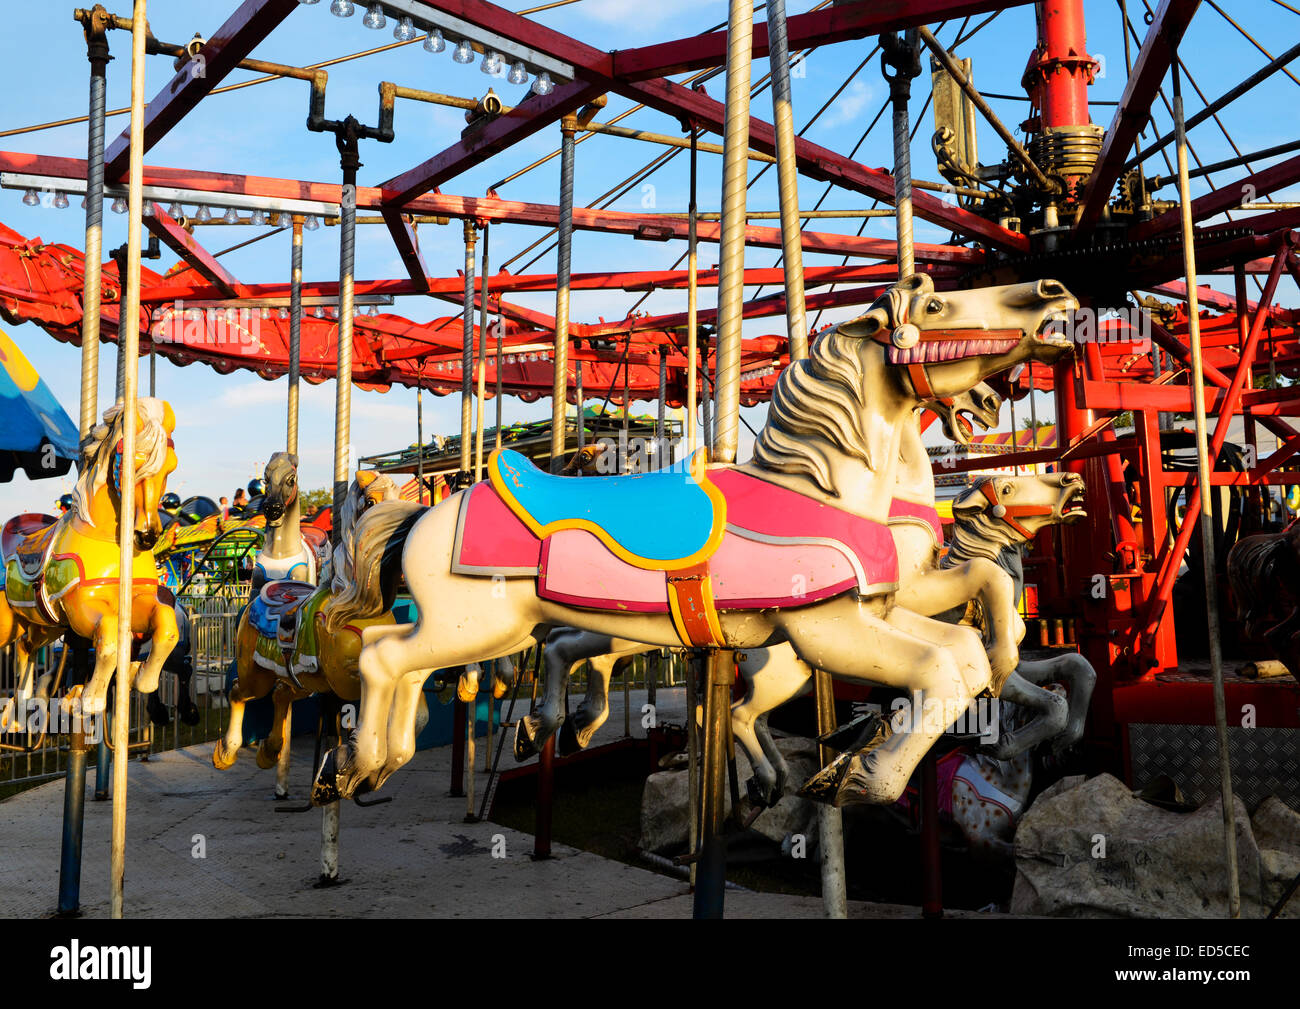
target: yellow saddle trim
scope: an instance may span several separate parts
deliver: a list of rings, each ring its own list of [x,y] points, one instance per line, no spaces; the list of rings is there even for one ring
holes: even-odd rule
[[[539,540],[567,529],[580,529],[591,533],[619,559],[635,567],[655,571],[676,571],[692,567],[707,561],[720,546],[726,530],[727,502],[720,489],[709,480],[707,472],[707,451],[699,449],[690,460],[690,475],[712,503],[712,523],[709,534],[702,547],[688,556],[666,560],[643,557],[626,549],[602,525],[585,518],[564,518],[541,524],[516,497],[498,465],[499,449],[492,452],[488,464],[490,483],[510,510]],[[617,477],[584,477],[572,479],[617,479]]]

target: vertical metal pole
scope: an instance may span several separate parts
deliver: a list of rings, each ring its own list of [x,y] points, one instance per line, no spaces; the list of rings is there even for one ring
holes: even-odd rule
[[[292,220],[290,333],[289,348],[288,394],[287,411],[287,452],[296,455],[298,450],[300,379],[300,346],[301,342],[303,233],[304,219],[302,215],[293,215]]]
[[[98,416],[97,398],[98,394],[102,279],[102,237],[106,87],[106,65],[110,58],[106,30],[92,13],[92,22],[85,27],[90,67],[86,211],[86,236],[84,266],[81,365],[80,433],[83,440],[94,427]]]
[[[112,765],[112,752],[107,743],[107,722],[101,715],[101,731],[96,753],[96,779],[94,795],[94,801],[107,801],[110,797],[109,779]]]
[[[693,454],[698,446],[697,419],[698,355],[698,329],[697,314],[698,292],[697,281],[698,267],[697,224],[697,151],[698,131],[692,123],[690,157],[690,189],[688,209],[688,316],[686,384],[686,433],[688,454]]]
[[[705,735],[703,751],[703,792],[701,816],[702,835],[693,910],[695,918],[723,918],[726,868],[726,847],[724,833],[730,693],[734,678],[734,652],[718,648],[710,653],[708,683],[705,701]]]
[[[552,855],[551,839],[554,789],[554,760],[556,741],[556,734],[552,733],[538,754],[538,790],[536,806],[533,860],[549,859]]]
[[[785,0],[769,0],[767,8],[775,131],[776,136],[789,355],[791,364],[808,356],[808,342],[796,165],[785,7]],[[847,918],[842,815],[841,809],[821,804],[817,807],[823,898],[826,917]],[[814,686],[819,736],[827,734],[836,728],[833,687],[830,676],[822,670],[814,670]],[[821,747],[821,762],[825,766],[834,756],[828,748]]]
[[[576,116],[568,115],[561,120],[562,141],[556,289],[556,302],[553,365],[551,457],[550,472],[557,473],[563,468],[566,439],[571,254]]]
[[[451,785],[448,795],[452,797],[460,797],[464,795],[465,738],[465,724],[468,708],[467,704],[454,695],[453,706]]]
[[[666,348],[660,348],[655,437],[655,467],[661,469],[671,461],[671,452],[668,447],[666,420],[667,370],[667,355]]]
[[[84,268],[79,429],[83,442],[95,425],[98,413],[98,374],[100,343],[100,324],[106,65],[110,58],[106,29],[94,11],[84,27],[90,66],[86,215],[86,236]],[[84,734],[78,731],[71,736],[66,775],[58,909],[59,914],[74,914],[79,908],[87,745]],[[100,735],[96,789],[107,791],[106,742]],[[64,648],[70,647],[65,637]]]
[[[118,535],[119,543],[116,686],[113,725],[115,751],[112,817],[111,875],[111,917],[123,917],[125,869],[127,778],[129,751],[133,582],[131,575],[134,559],[135,478],[141,246],[143,201],[142,196],[145,64],[147,28],[146,0],[134,0],[132,38],[131,118],[129,155],[127,268],[118,327],[118,337],[123,379],[123,413]]]
[[[475,483],[482,479],[483,465],[483,443],[484,439],[483,426],[486,372],[488,301],[489,251],[489,228],[486,223],[483,228],[482,270],[481,289],[481,306],[478,345],[477,368],[476,437],[475,454]]]
[[[721,464],[734,464],[738,446],[740,371],[742,341],[748,159],[753,18],[752,5],[746,0],[730,0],[726,73],[726,110],[724,139],[718,304],[718,332],[716,398],[716,430],[711,458]]]
[[[908,102],[910,95],[911,80],[920,72],[917,60],[918,33],[916,29],[909,29],[897,51],[898,59],[893,77],[886,76],[890,85],[893,108],[893,136],[895,160],[894,182],[899,274],[900,281],[910,277],[915,273],[913,227],[912,184],[910,166],[910,132]]]
[[[417,388],[417,450],[416,473],[418,492],[418,503],[423,505],[425,492],[424,473],[423,407],[422,403],[423,383],[423,365],[421,363]]]
[[[465,740],[465,783],[466,807],[465,822],[475,822],[475,775],[477,718],[480,696],[482,692],[482,679],[486,671],[481,669],[479,679],[480,692],[467,706],[467,714]]]
[[[1235,821],[1223,678],[1212,513],[1211,463],[1208,452],[1195,250],[1188,168],[1188,154],[1178,65],[1176,58],[1173,62],[1173,95],[1183,250],[1187,292],[1195,425],[1197,444],[1198,480],[1200,488],[1200,522],[1209,653],[1213,685],[1213,696],[1224,826],[1224,848],[1228,882],[1229,917],[1240,917],[1240,896],[1235,829]]]
[[[57,910],[60,915],[75,914],[79,909],[79,900],[84,813],[85,782],[88,744],[81,726],[76,726],[71,734],[65,782],[63,821],[58,901]]]
[[[499,450],[502,446],[503,404],[503,336],[504,324],[497,326],[495,361],[495,432],[494,448]],[[484,301],[486,305],[487,297],[485,289]]]
[[[340,520],[349,482],[350,426],[354,316],[354,277],[356,205],[355,190],[359,162],[356,139],[339,136],[337,140],[340,153],[343,178],[343,194],[340,207],[340,272],[337,347],[335,435],[333,478],[333,516],[331,542],[338,546],[341,529]]]
[[[289,775],[291,762],[290,747],[292,736],[292,703],[289,704],[282,727],[283,735],[281,749],[278,756],[275,788],[274,792],[276,799],[288,799],[290,794],[289,783]]]
[[[933,749],[923,757],[921,767],[921,839],[923,874],[922,916],[926,918],[943,918],[937,763]]]
[[[585,445],[585,398],[583,382],[583,364],[582,360],[575,360],[575,388],[577,431],[577,449],[582,449]]]
[[[688,769],[688,836],[689,850],[693,855],[698,851],[700,802],[700,745],[697,718],[697,709],[699,705],[699,665],[697,653],[688,651],[685,656],[687,715]],[[690,864],[689,881],[693,890],[696,882],[696,861]]]
[[[714,457],[715,425],[713,411],[714,403],[713,394],[717,387],[716,382],[709,383],[709,337],[707,332],[702,339],[700,348],[703,376],[702,381],[703,389],[701,428],[701,436],[703,443],[708,450],[710,462]]]
[[[473,319],[476,230],[474,222],[468,218],[464,223],[465,258],[464,263],[464,298],[463,321],[461,425],[460,452],[460,480],[469,479],[472,462],[471,446],[472,422],[474,327]]]

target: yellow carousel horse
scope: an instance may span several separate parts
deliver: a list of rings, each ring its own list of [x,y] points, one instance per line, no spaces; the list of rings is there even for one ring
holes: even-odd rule
[[[74,493],[75,505],[55,522],[35,528],[30,516],[19,516],[5,524],[0,549],[5,565],[4,591],[0,596],[0,646],[15,643],[19,669],[18,695],[30,696],[31,656],[69,630],[93,642],[96,658],[94,672],[81,697],[82,714],[97,715],[104,712],[108,687],[116,668],[118,654],[119,530],[121,524],[119,488],[125,413],[118,404],[109,409],[83,445],[81,469]],[[177,461],[172,438],[176,416],[166,401],[141,397],[136,408],[135,505],[130,521],[133,537],[131,632],[138,640],[151,639],[150,653],[137,670],[133,686],[145,694],[157,689],[161,668],[179,639],[171,592],[160,585],[152,548],[161,533],[159,505]]]
[[[332,692],[345,702],[356,702],[360,696],[357,666],[363,628],[394,624],[392,595],[372,606],[375,595],[364,588],[380,581],[380,568],[400,570],[400,545],[394,557],[384,559],[374,570],[354,571],[356,525],[360,516],[380,501],[391,501],[392,529],[374,531],[372,536],[385,537],[400,527],[404,532],[423,509],[417,504],[397,501],[399,490],[391,478],[372,471],[358,471],[339,515],[341,534],[332,559],[332,578],[318,587],[305,582],[285,580],[268,582],[244,610],[237,629],[237,677],[230,691],[231,713],[227,734],[215,744],[211,760],[217,769],[231,768],[243,743],[242,722],[246,703],[274,692],[275,713],[270,734],[259,746],[256,763],[264,769],[277,765],[291,703],[313,693]]]

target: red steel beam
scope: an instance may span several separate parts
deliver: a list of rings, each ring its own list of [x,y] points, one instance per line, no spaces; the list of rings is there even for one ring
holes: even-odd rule
[[[530,94],[527,99],[504,114],[471,131],[459,141],[423,163],[380,185],[386,207],[405,208],[411,201],[501,151],[525,139],[600,95],[605,89],[602,85],[574,81],[558,87],[545,97]]]
[[[242,4],[210,38],[203,48],[203,75],[196,75],[191,64],[184,65],[145,109],[144,150],[150,150],[232,71],[265,37],[298,8],[297,0],[245,0]],[[105,178],[110,181],[119,181],[127,173],[130,141],[128,128],[114,141],[105,153]]]
[[[215,196],[242,195],[274,200],[307,200],[337,205],[342,197],[340,184],[148,166],[144,168],[144,185],[196,190]],[[550,227],[558,226],[558,206],[507,200],[492,196],[475,197],[430,193],[413,200],[402,209],[405,213]],[[574,228],[627,235],[646,240],[663,241],[687,237],[686,218],[587,208],[574,208]],[[826,232],[804,231],[802,235],[805,252],[893,259],[897,249],[894,241]],[[0,170],[73,180],[86,178],[86,162],[80,159],[0,151]],[[980,250],[957,246],[917,243],[917,263],[948,263],[983,264],[986,255]],[[781,248],[780,228],[748,226],[746,244],[762,247]],[[356,196],[358,209],[384,212],[387,208],[381,188],[358,186]],[[720,223],[700,221],[697,228],[699,241],[717,243],[720,235]]]
[[[1199,4],[1199,0],[1163,0],[1155,15],[1135,61],[1115,114],[1106,133],[1101,152],[1081,198],[1081,210],[1075,226],[1079,233],[1088,233],[1096,225],[1118,179],[1139,132],[1150,118],[1150,109],[1159,87],[1174,58],[1178,46]]]
[[[243,296],[243,286],[191,234],[187,232],[156,203],[151,203],[152,214],[145,217],[143,222],[146,228],[186,262],[196,272],[216,288],[222,298],[234,298]]]
[[[418,287],[427,290],[429,285],[428,278],[429,272],[419,249],[418,240],[415,230],[400,211],[384,210],[382,216],[397,249],[399,256],[413,283]]]
[[[1300,156],[1296,156],[1232,183],[1221,186],[1205,195],[1193,200],[1191,206],[1193,220],[1198,221],[1241,206],[1251,193],[1258,195],[1275,191],[1300,182]],[[1130,231],[1131,238],[1140,239],[1172,231],[1179,227],[1181,219],[1179,210],[1174,208],[1148,221],[1137,224]],[[1235,222],[1230,227],[1239,227],[1250,222],[1248,217],[1246,222]]]
[[[1024,4],[1030,0],[965,0],[878,0],[872,3],[837,4],[828,8],[790,17],[787,21],[788,43],[791,51],[873,36],[888,30],[897,30]],[[723,65],[726,58],[726,31],[710,33],[642,47],[614,52],[612,74],[626,81],[637,81]],[[767,24],[757,20],[753,29],[753,58],[769,56]]]

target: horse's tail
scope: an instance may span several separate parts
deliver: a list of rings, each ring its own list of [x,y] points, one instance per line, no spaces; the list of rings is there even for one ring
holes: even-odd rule
[[[353,531],[352,577],[336,590],[331,601],[322,611],[326,630],[333,635],[351,620],[377,617],[392,608],[400,573],[403,547],[412,527],[429,508],[413,502],[389,501],[375,504],[359,520]]]

